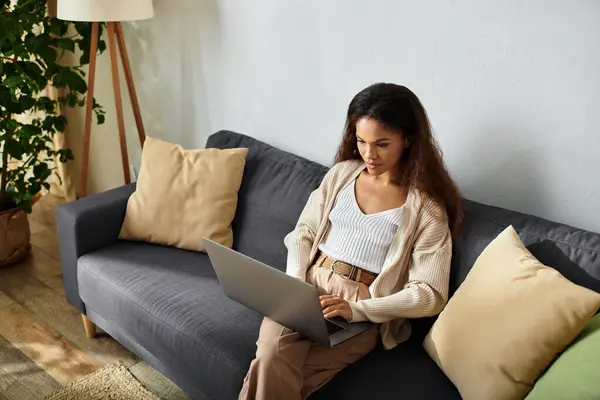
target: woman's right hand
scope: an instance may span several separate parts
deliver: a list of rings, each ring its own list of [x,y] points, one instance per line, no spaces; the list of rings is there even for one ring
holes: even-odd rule
[[[320,300],[323,311],[324,318],[329,319],[338,316],[343,318],[349,322],[352,320],[353,314],[349,304],[346,300],[338,296],[332,295],[324,295],[320,296]]]

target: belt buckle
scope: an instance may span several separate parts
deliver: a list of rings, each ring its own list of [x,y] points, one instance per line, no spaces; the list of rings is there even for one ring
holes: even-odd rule
[[[339,276],[344,276],[343,274],[335,270],[334,269],[335,264],[338,263],[339,260],[334,260],[330,267],[331,271]]]
[[[338,260],[334,260],[330,268],[332,272],[338,275],[339,276],[344,277],[348,279],[354,280],[353,276],[357,270],[357,266],[351,265],[344,263],[344,264],[348,265],[351,269],[349,275],[346,275],[340,272],[334,270],[334,268],[335,264],[339,262],[342,263],[342,262]]]

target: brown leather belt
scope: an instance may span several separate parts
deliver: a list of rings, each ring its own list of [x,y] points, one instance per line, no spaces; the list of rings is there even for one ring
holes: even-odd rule
[[[378,275],[374,273],[342,262],[329,257],[319,251],[315,264],[317,266],[327,268],[341,276],[364,284],[369,287]]]

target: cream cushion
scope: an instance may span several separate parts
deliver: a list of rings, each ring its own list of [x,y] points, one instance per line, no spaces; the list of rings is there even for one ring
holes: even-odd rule
[[[148,137],[144,143],[141,166],[135,191],[128,201],[125,218],[119,236],[123,239],[148,242],[172,246],[188,250],[205,251],[203,236],[228,247],[233,245],[233,235],[231,224],[237,208],[238,194],[242,179],[248,149],[209,149],[185,150],[179,145]]]
[[[489,244],[478,258],[465,280],[451,299],[426,337],[423,344],[426,351],[455,385],[465,400],[495,400],[522,399],[531,389],[534,383],[559,353],[565,349],[580,333],[589,319],[600,308],[600,294],[572,283],[555,270],[540,263],[524,246],[514,228],[510,226]]]

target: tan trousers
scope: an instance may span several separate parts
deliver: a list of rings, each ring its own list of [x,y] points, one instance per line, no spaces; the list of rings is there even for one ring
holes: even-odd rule
[[[376,346],[379,336],[378,325],[332,348],[327,347],[303,338],[297,333],[265,317],[262,323],[257,344],[256,357],[252,362],[243,383],[243,387],[239,395],[239,399],[284,400],[304,399],[331,380],[341,370],[366,355]],[[325,268],[314,266],[308,270],[307,281],[316,287],[320,294],[330,294],[337,295],[349,301],[356,301],[370,298],[370,294],[366,285],[342,277]]]

